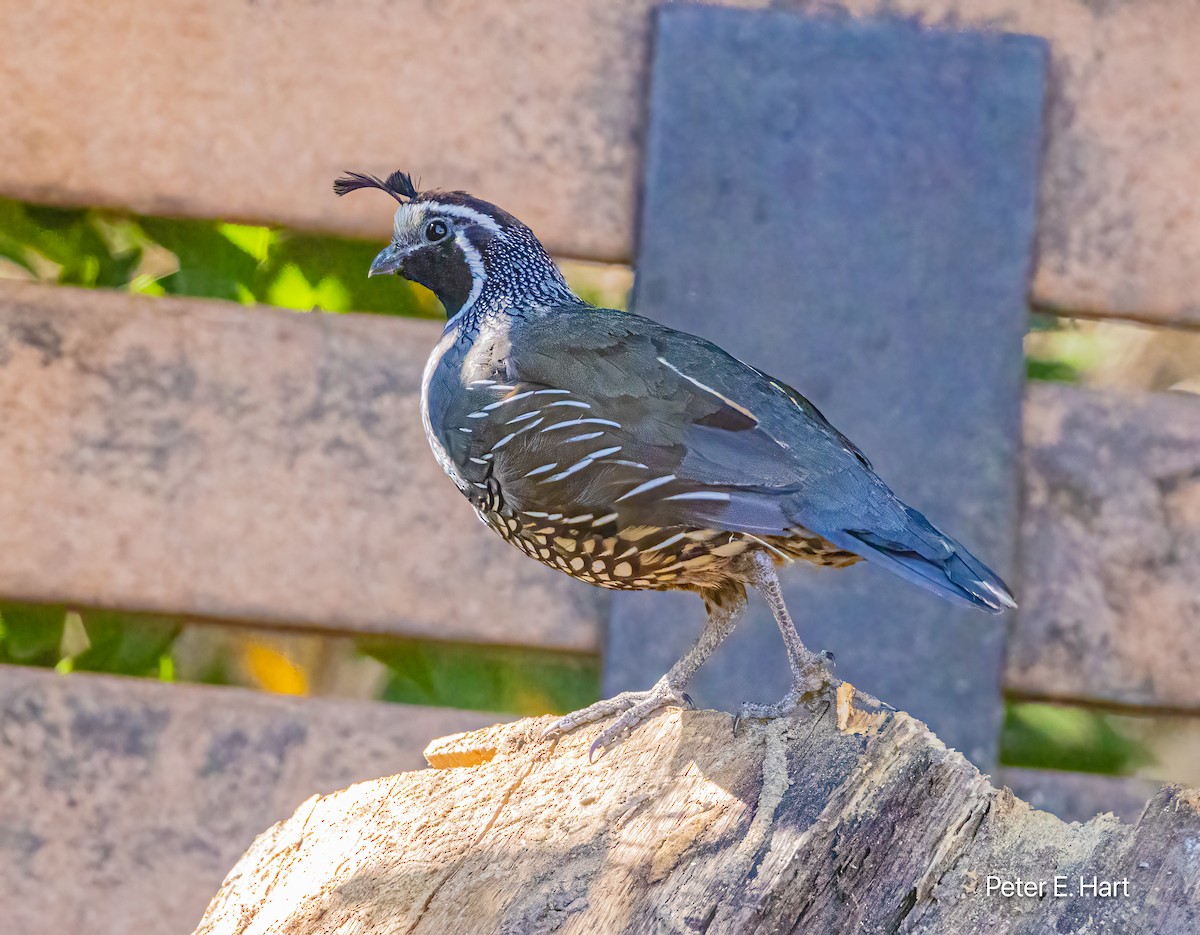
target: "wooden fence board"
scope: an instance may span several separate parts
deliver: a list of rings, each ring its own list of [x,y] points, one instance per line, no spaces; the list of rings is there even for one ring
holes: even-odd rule
[[[306,798],[364,780],[424,766],[421,751],[431,738],[492,723],[495,715],[369,703],[283,698],[234,689],[168,685],[140,680],[85,675],[59,676],[51,671],[0,666],[0,877],[0,913],[5,931],[25,935],[189,932],[238,856],[262,830],[293,812]]]
[[[423,437],[418,406],[420,374],[440,327],[428,321],[289,313],[200,300],[146,299],[119,294],[6,283],[0,290],[0,593],[14,601],[61,603],[465,641],[595,652],[602,593],[528,560],[485,529],[434,460]]]
[[[1025,411],[1024,498],[1021,542],[1022,580],[1018,582],[1022,605],[1010,636],[1006,683],[1009,690],[1035,697],[1099,700],[1128,704],[1193,709],[1200,708],[1200,505],[1200,396],[1185,394],[1123,394],[1036,383],[1028,388]]]
[[[148,213],[244,219],[382,238],[388,229],[373,198],[335,200],[328,191],[332,176],[346,168],[415,171],[428,185],[468,188],[501,203],[531,224],[559,254],[606,260],[630,259],[653,0],[531,0],[481,5],[463,0],[286,5],[222,0],[180,0],[171,4],[64,2],[11,7],[0,35],[0,94],[6,102],[4,133],[0,134],[0,193],[40,201],[121,206]],[[1193,0],[1155,0],[1134,4],[1044,0],[848,0],[860,12],[877,9],[1042,34],[1054,42],[1054,61],[1035,299],[1063,309],[1200,325],[1195,272],[1200,266],[1200,214],[1186,196],[1200,172],[1200,57],[1192,53],[1200,12]],[[733,5],[760,6],[767,0],[739,0]]]

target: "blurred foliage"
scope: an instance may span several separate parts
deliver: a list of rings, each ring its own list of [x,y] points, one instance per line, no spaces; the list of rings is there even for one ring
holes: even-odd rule
[[[1122,729],[1114,716],[1096,710],[1043,703],[1008,703],[1006,707],[999,757],[1004,765],[1121,775],[1128,775],[1153,759],[1128,729]]]
[[[507,712],[523,715],[570,712],[599,698],[599,661],[595,657],[574,655],[561,652],[523,648],[377,639],[360,639],[359,649],[388,666],[389,676],[383,695],[386,700],[415,704]]]
[[[55,667],[63,657],[61,651],[66,621],[66,609],[61,607],[16,605],[7,602],[0,605],[0,662],[48,667]]]
[[[242,662],[250,678],[262,689],[276,694],[307,695],[310,690],[310,678],[305,668],[280,648],[262,640],[251,639],[243,642],[242,651]]]
[[[175,663],[169,654],[181,628],[178,622],[150,615],[95,611],[76,614],[60,606],[25,605],[6,602],[0,605],[0,662],[50,667],[63,671],[79,670],[172,679]]]
[[[26,278],[74,286],[114,288],[155,295],[180,295],[224,299],[251,305],[261,303],[299,310],[354,311],[437,318],[443,314],[439,303],[429,292],[394,276],[367,281],[366,272],[379,247],[378,243],[210,221],[122,216],[102,210],[49,208],[0,199],[0,256],[11,264],[10,275],[22,271]]]

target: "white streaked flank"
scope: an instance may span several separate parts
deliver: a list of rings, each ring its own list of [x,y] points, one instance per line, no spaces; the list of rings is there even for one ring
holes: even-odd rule
[[[616,428],[620,428],[621,424],[611,420],[593,417],[583,417],[575,419],[568,420],[552,424],[541,430],[545,433],[559,428],[574,427],[587,424],[594,424],[603,425]]]
[[[594,527],[602,526],[618,518],[618,512],[613,512],[593,520],[591,525]]]
[[[637,486],[620,497],[617,498],[616,503],[639,494],[675,480],[677,475],[669,474],[645,482]]]
[[[589,409],[593,408],[589,404],[576,400],[560,400],[548,404],[547,408],[552,407],[573,407],[585,409]]]
[[[751,419],[758,425],[759,420],[751,411],[718,391],[685,373],[663,357],[659,356],[656,360],[702,390],[714,396],[727,405]]]
[[[595,439],[605,434],[603,431],[598,431],[582,434],[570,437],[564,440],[566,443],[577,442]]]
[[[552,470],[558,466],[558,462],[552,462],[538,467],[528,472],[524,477],[528,478]]]
[[[496,409],[505,404],[523,399],[534,394],[535,391],[530,390],[506,397],[491,403],[483,407],[483,411],[488,412]]]
[[[683,500],[728,502],[732,498],[729,493],[714,491],[693,491],[674,495],[664,498],[666,501],[679,501]]]
[[[541,482],[542,484],[560,481],[592,464],[597,460],[620,450],[620,446],[615,446],[594,452],[562,471],[552,475]]]
[[[504,424],[509,425],[514,424],[536,416],[542,411],[539,409],[534,409],[509,420]]]
[[[674,543],[685,537],[686,533],[682,532],[669,537],[650,547],[643,549],[643,552],[652,552],[661,549]]]

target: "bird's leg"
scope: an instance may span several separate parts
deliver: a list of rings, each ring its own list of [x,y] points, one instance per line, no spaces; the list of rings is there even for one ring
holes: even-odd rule
[[[745,592],[739,586],[736,591],[726,590],[717,597],[705,598],[708,622],[695,645],[649,690],[624,692],[567,715],[557,721],[542,734],[543,738],[555,737],[622,711],[620,717],[605,729],[591,746],[590,760],[624,733],[631,730],[660,708],[671,705],[692,706],[683,690],[701,666],[732,631],[740,618],[746,604]]]
[[[749,581],[764,597],[770,607],[785,644],[792,678],[792,685],[787,694],[776,704],[766,705],[749,703],[743,704],[739,718],[772,718],[785,716],[795,709],[804,696],[819,694],[837,682],[823,657],[808,650],[802,643],[785,604],[773,561],[769,555],[759,552],[753,555]]]

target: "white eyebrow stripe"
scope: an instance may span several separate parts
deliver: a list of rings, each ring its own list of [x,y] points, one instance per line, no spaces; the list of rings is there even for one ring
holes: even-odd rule
[[[509,425],[537,416],[542,411],[539,409],[534,409],[509,420],[504,424]],[[547,429],[543,429],[545,432]]]
[[[659,356],[656,360],[702,390],[714,396],[727,405],[751,419],[757,424],[761,421],[748,409],[711,387],[685,373],[663,357]]]
[[[528,472],[524,476],[527,478],[552,470],[558,466],[558,462],[552,462],[538,467]],[[535,515],[531,513],[530,515]]]
[[[695,500],[718,501],[727,502],[731,500],[731,496],[729,493],[713,491],[694,491],[674,495],[663,498],[667,501],[682,500]]]
[[[482,411],[489,412],[505,404],[520,400],[532,395],[537,391],[530,390],[503,398],[482,407]]]
[[[573,407],[585,409],[589,409],[593,408],[588,404],[581,401],[573,400],[560,400],[548,404],[547,408],[552,407]]]
[[[616,428],[620,428],[621,424],[611,420],[594,417],[580,417],[580,418],[559,422],[548,426],[542,430],[542,433],[548,432],[558,428],[571,427],[587,424],[598,424]]]
[[[577,442],[595,439],[605,434],[603,431],[597,431],[573,436],[565,439],[565,443]]]
[[[497,221],[491,217],[464,206],[445,203],[433,200],[419,202],[417,203],[426,209],[425,217],[440,214],[463,218],[474,222],[488,229],[494,233],[499,233],[501,229]]]
[[[614,502],[619,502],[628,498],[670,482],[676,479],[676,475],[672,474],[668,474],[645,482],[637,486],[620,497]]]
[[[656,544],[643,550],[643,552],[651,552],[663,548],[676,542],[683,538],[687,534],[682,532],[681,532],[666,539]]]

